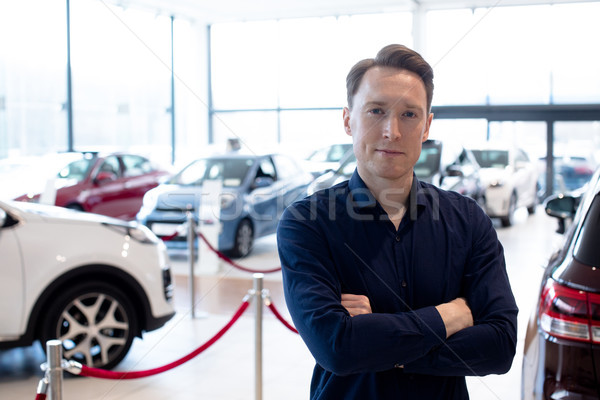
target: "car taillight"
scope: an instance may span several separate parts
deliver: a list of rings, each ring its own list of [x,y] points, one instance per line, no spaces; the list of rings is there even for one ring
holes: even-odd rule
[[[600,295],[563,286],[552,280],[548,281],[542,292],[540,303],[540,327],[547,333],[558,338],[588,342],[600,343]]]

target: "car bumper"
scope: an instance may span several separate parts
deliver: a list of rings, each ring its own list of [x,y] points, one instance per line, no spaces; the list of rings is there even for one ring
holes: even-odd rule
[[[166,315],[159,317],[154,317],[150,316],[147,320],[146,323],[146,331],[152,331],[160,328],[166,324],[175,314],[175,311],[172,312]]]
[[[598,399],[600,390],[594,369],[594,364],[600,356],[600,346],[594,346],[590,344],[559,340],[538,331],[534,350],[525,354],[523,368],[523,400],[539,399],[548,400],[587,400]]]
[[[485,200],[486,198],[485,207],[486,213],[491,217],[500,217],[508,215],[510,202],[511,191],[508,187],[504,186],[489,186],[485,192]]]
[[[169,250],[184,250],[188,249],[188,233],[185,219],[180,218],[166,219],[156,216],[151,215],[145,219],[140,221],[156,234],[160,238],[162,239]],[[226,223],[216,222],[221,224],[219,231],[217,243],[211,243],[211,245],[215,245],[219,251],[226,251],[232,249],[234,246],[235,230],[237,226],[236,221],[224,222]],[[194,241],[194,247],[197,248],[199,242],[197,237]],[[200,232],[202,232],[202,225],[200,225]]]

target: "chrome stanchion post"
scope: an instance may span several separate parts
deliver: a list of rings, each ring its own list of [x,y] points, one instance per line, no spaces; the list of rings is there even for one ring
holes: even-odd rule
[[[62,342],[59,340],[50,340],[46,342],[46,351],[48,359],[48,372],[49,398],[51,400],[62,400],[62,380],[63,376],[62,363]]]
[[[255,400],[262,400],[262,385],[263,381],[262,376],[262,329],[263,307],[262,295],[264,273],[253,273],[254,282],[253,289],[255,297]]]
[[[191,306],[191,317],[195,319],[195,251],[195,245],[194,247],[196,233],[194,220],[192,211],[187,211],[187,237],[189,252],[190,275],[189,276],[189,286]]]

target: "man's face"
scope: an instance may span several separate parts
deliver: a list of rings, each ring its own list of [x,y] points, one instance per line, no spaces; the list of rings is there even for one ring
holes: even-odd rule
[[[347,134],[353,137],[353,143],[359,174],[367,184],[383,180],[399,180],[412,176],[412,170],[420,155],[422,142],[427,139],[433,114],[428,113],[425,87],[419,76],[413,72],[389,67],[373,67],[366,72],[354,97],[352,110],[344,108],[344,125]]]

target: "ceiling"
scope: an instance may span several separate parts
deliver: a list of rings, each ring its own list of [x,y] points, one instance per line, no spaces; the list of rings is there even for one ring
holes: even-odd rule
[[[537,4],[550,4],[584,2],[588,2],[592,0],[99,0],[126,8],[146,9],[160,15],[166,15],[208,23],[288,18],[330,16],[415,10],[420,7],[424,9],[459,8],[492,7]]]

